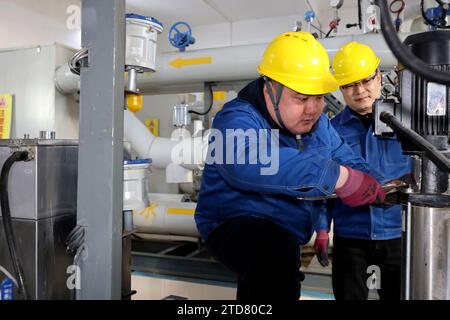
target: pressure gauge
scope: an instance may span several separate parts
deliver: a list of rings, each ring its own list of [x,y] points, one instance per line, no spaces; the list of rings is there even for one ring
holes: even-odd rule
[[[339,9],[343,4],[344,1],[342,0],[330,0],[330,6],[333,8]]]

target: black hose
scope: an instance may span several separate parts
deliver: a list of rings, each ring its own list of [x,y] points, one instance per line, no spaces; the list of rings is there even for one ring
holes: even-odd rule
[[[361,4],[361,0],[358,0],[358,22],[359,28],[361,31],[362,27],[362,15]]]
[[[440,169],[443,171],[450,173],[450,160],[441,153],[429,142],[417,133],[403,125],[396,117],[391,114],[387,112],[380,112],[380,120],[386,124],[394,130],[398,135],[411,142],[422,151],[423,151],[428,158]]]
[[[28,152],[24,151],[17,151],[12,154],[5,162],[2,168],[0,178],[0,200],[2,215],[4,230],[14,270],[19,286],[19,292],[24,300],[30,299],[26,289],[24,273],[21,260],[18,254],[15,238],[12,225],[12,220],[10,211],[8,191],[8,177],[11,168],[15,162],[28,160]]]
[[[410,70],[426,80],[446,85],[450,85],[450,74],[439,70],[433,69],[420,59],[410,52],[407,46],[401,43],[396,34],[395,28],[391,20],[386,0],[375,0],[375,3],[379,6],[381,15],[382,32],[386,42],[393,53],[400,63]]]

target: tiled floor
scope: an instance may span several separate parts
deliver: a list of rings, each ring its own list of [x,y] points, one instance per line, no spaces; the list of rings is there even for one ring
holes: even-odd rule
[[[225,283],[201,281],[197,280],[194,282],[181,280],[173,278],[165,278],[142,273],[134,273],[132,276],[132,289],[138,291],[133,297],[134,300],[149,300],[172,299],[208,300],[235,300],[236,289]],[[310,290],[302,290],[302,295],[301,300],[314,300],[333,299],[333,295]]]

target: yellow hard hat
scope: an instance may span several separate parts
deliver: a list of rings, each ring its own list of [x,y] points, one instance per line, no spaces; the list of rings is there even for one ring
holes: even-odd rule
[[[267,47],[261,63],[256,69],[259,73],[272,79],[297,92],[309,95],[318,95],[328,93],[336,90],[338,86],[337,82],[329,70],[330,64],[328,56],[326,51],[320,43],[310,33],[304,32],[288,32],[277,36]]]
[[[380,60],[369,46],[353,41],[352,41],[340,47],[333,60],[332,65],[335,77],[338,82],[339,86],[342,86],[368,77],[372,75],[378,67]]]

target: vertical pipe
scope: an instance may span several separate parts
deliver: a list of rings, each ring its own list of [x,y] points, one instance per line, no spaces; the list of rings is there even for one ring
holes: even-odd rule
[[[77,223],[85,227],[85,253],[80,262],[81,284],[79,299],[121,299],[122,227],[123,165],[123,115],[124,97],[125,31],[125,0],[82,0],[82,46],[89,49],[89,67],[81,69],[80,126],[78,176],[78,200]]]
[[[407,208],[405,214],[405,250],[404,263],[405,263],[404,267],[405,269],[403,277],[404,282],[403,295],[403,300],[410,300],[410,294],[411,272],[411,212],[412,206],[410,202],[407,202]]]

